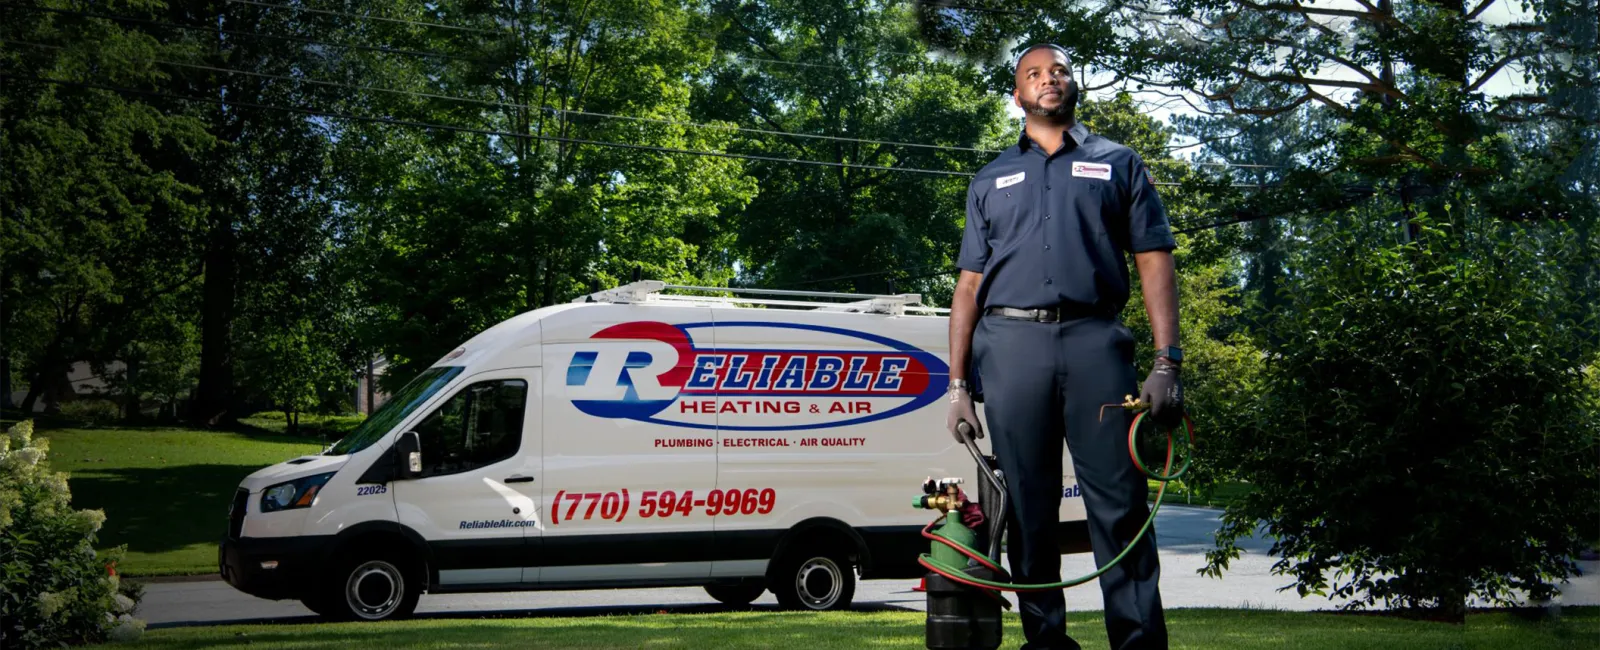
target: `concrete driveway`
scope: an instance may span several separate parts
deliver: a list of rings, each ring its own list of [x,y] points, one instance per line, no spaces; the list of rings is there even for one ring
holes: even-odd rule
[[[1204,555],[1219,524],[1217,510],[1168,505],[1159,511],[1156,524],[1162,564],[1161,596],[1167,608],[1221,607],[1310,611],[1337,607],[1342,602],[1313,597],[1302,599],[1292,591],[1278,591],[1292,580],[1269,573],[1274,558],[1266,554],[1271,542],[1257,539],[1247,540],[1244,553],[1220,579],[1202,577],[1195,572],[1204,565]],[[582,591],[534,592],[422,596],[418,616],[554,616],[666,611],[716,611],[722,607],[697,587]],[[216,579],[148,584],[138,614],[154,627],[309,619],[315,615],[295,601],[269,601],[248,596]],[[920,612],[924,607],[923,593],[912,591],[918,580],[874,581],[859,582],[855,599],[857,609],[897,609]],[[1558,603],[1565,605],[1600,605],[1600,562],[1582,562],[1583,575],[1566,585]],[[1096,611],[1103,607],[1096,581],[1065,591],[1068,609]],[[1063,556],[1063,577],[1082,575],[1095,570],[1090,554]],[[756,608],[776,608],[776,600],[769,592],[755,602]]]

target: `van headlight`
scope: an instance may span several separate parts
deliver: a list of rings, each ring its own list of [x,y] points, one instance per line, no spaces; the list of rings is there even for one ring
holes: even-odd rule
[[[267,487],[263,492],[260,505],[262,513],[291,509],[310,507],[324,484],[334,476],[334,472],[305,477]]]

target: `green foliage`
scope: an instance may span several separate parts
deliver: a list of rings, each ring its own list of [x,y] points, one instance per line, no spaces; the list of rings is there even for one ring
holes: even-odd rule
[[[400,3],[394,11],[443,17],[453,24],[516,24],[516,36],[478,37],[449,31],[415,34],[414,47],[437,51],[467,50],[485,69],[438,69],[437,61],[354,56],[346,67],[369,70],[398,86],[434,90],[442,83],[451,95],[503,103],[440,102],[390,95],[369,98],[354,110],[380,110],[426,122],[492,130],[503,135],[454,134],[399,126],[339,123],[339,144],[331,153],[345,206],[335,217],[343,246],[340,276],[353,287],[357,347],[388,357],[391,381],[404,381],[473,334],[514,314],[571,299],[587,291],[641,277],[696,284],[724,284],[733,274],[727,213],[742,206],[757,191],[741,160],[551,141],[546,138],[567,138],[664,148],[719,152],[733,140],[727,129],[684,126],[689,121],[692,90],[715,60],[704,16],[681,3],[649,0],[599,0],[490,6],[472,2]],[[633,119],[604,118],[577,112],[617,114]]]
[[[714,2],[711,13],[720,28],[718,46],[725,54],[707,84],[696,89],[696,110],[703,115],[750,128],[822,135],[845,140],[743,135],[731,147],[740,153],[850,165],[972,172],[994,157],[993,151],[940,150],[901,145],[851,142],[858,139],[995,150],[1016,138],[1015,124],[1005,118],[1003,97],[987,92],[973,65],[924,56],[905,3],[849,0],[789,0],[764,3]],[[759,194],[731,220],[737,236],[730,244],[741,266],[740,284],[781,288],[873,292],[924,291],[932,301],[947,300],[954,284],[944,271],[953,266],[959,245],[967,177],[850,167],[751,162],[747,172],[758,180]]]
[[[66,474],[51,471],[46,460],[48,441],[34,439],[31,420],[13,425],[0,439],[0,640],[8,648],[38,648],[112,640],[138,639],[145,625],[130,615],[138,592],[124,589],[114,569],[123,549],[97,553],[93,544],[106,516],[99,510],[72,510]]]
[[[65,419],[96,425],[103,425],[119,419],[121,415],[121,409],[117,404],[109,400],[94,398],[80,398],[64,403],[60,410],[60,415]]]
[[[6,173],[0,176],[0,212],[7,222],[0,232],[0,264],[5,268],[0,326],[7,332],[3,353],[17,362],[32,387],[28,406],[61,383],[72,360],[95,360],[118,350],[143,320],[175,307],[200,272],[192,236],[203,213],[198,188],[173,174],[169,160],[199,155],[212,141],[199,122],[119,93],[47,84],[33,78],[77,79],[92,71],[102,83],[147,87],[162,78],[149,59],[171,53],[166,45],[149,35],[108,20],[77,18],[16,7],[1,22],[0,72],[8,76],[0,91],[0,159],[6,160]],[[106,11],[148,16],[154,4],[135,0],[107,3]]]
[[[1352,607],[1377,603],[1439,610],[1458,621],[1469,595],[1500,604],[1514,601],[1520,591],[1537,598],[1576,569],[1569,559],[1587,542],[1600,511],[1600,482],[1594,450],[1600,441],[1600,413],[1584,365],[1595,363],[1594,321],[1571,309],[1575,288],[1567,275],[1590,251],[1565,226],[1508,227],[1455,208],[1441,215],[1421,215],[1422,241],[1401,244],[1370,214],[1348,214],[1318,226],[1290,265],[1297,270],[1283,307],[1263,334],[1265,390],[1244,430],[1217,449],[1256,490],[1227,510],[1207,571],[1220,572],[1238,552],[1236,541],[1264,524],[1282,558],[1274,568],[1294,577],[1298,591],[1351,599]]]

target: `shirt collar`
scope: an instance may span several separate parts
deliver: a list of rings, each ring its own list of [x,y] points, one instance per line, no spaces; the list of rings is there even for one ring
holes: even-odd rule
[[[1073,144],[1073,148],[1083,145],[1089,135],[1087,128],[1080,122],[1076,122],[1066,132]],[[1027,134],[1026,129],[1022,128],[1020,133],[1018,143],[1019,151],[1024,152],[1036,145]]]

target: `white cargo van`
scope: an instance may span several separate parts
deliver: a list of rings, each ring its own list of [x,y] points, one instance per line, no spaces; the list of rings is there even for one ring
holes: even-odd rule
[[[471,339],[412,380],[367,421],[321,455],[297,458],[254,472],[236,490],[219,556],[221,575],[235,588],[268,599],[298,599],[326,617],[377,620],[408,615],[423,593],[702,585],[716,601],[744,605],[770,588],[785,607],[823,610],[847,607],[859,578],[915,578],[923,574],[915,559],[928,548],[918,531],[932,516],[911,506],[925,477],[973,476],[972,457],[945,431],[948,319],[915,297],[756,291],[764,297],[716,298],[696,288],[639,282],[510,318]],[[1066,460],[1060,536],[1065,553],[1087,549],[1084,509]]]

